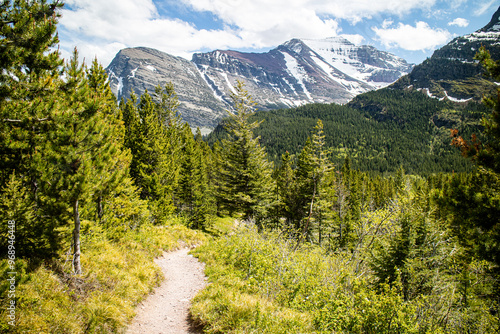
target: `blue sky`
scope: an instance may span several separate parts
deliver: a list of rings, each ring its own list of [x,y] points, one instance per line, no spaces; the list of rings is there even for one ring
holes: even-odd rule
[[[74,47],[78,48],[82,57],[88,62],[95,57],[106,67],[120,49],[128,47],[146,46],[189,59],[193,53],[211,51],[217,49],[228,49],[252,52],[265,52],[292,38],[302,38],[317,39],[342,35],[357,44],[367,44],[388,51],[416,64],[431,56],[433,51],[447,43],[455,37],[473,32],[487,24],[500,5],[500,0],[194,0],[67,0],[59,26],[60,47],[64,57],[68,57]]]

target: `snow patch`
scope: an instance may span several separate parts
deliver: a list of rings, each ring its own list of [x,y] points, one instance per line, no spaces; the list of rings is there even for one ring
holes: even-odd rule
[[[117,87],[117,94],[119,97],[122,93],[123,85],[123,77],[117,77],[118,82]]]
[[[147,69],[153,72],[156,72],[157,70],[156,68],[151,65],[144,66],[147,68]]]
[[[418,91],[422,91],[422,90],[431,98],[437,99],[440,101],[444,101],[442,100],[447,99],[453,102],[462,103],[468,102],[468,101],[472,100],[472,98],[464,99],[460,99],[449,96],[447,92],[445,90],[444,93],[445,97],[438,98],[440,97],[435,96],[430,92],[429,88],[422,88],[424,89],[419,88]]]
[[[297,79],[308,99],[312,101],[313,99],[311,95],[307,89],[304,82],[307,81],[308,77],[306,71],[298,64],[297,60],[287,53],[283,52],[282,54],[284,55],[286,64],[287,70],[293,77]]]
[[[196,66],[196,68],[198,72],[207,85],[211,90],[213,94],[214,97],[218,100],[222,102],[225,102],[221,96],[217,94],[216,90],[213,87],[207,80],[204,73]],[[206,70],[206,67],[205,68]]]
[[[131,75],[127,76],[128,79],[134,78],[137,70],[138,70],[138,67],[136,68],[135,69],[131,71]]]
[[[444,93],[447,99],[448,98],[450,101],[462,103],[465,102],[469,102],[467,101],[472,100],[472,98],[464,99],[459,99],[452,97],[449,96],[445,90]]]
[[[227,84],[227,85],[232,92],[235,93],[236,93],[236,91],[234,87],[231,83],[227,75],[227,73],[221,72],[221,74],[224,78]]]

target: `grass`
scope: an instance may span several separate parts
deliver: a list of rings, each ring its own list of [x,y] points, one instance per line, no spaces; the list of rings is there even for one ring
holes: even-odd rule
[[[112,240],[104,234],[95,234],[83,239],[82,264],[84,274],[77,276],[72,275],[71,261],[67,261],[65,257],[44,264],[27,273],[28,261],[21,259],[16,260],[18,276],[16,280],[16,320],[15,327],[9,325],[5,306],[0,311],[0,333],[116,333],[122,331],[135,314],[135,306],[153,290],[163,279],[162,272],[153,260],[164,251],[170,251],[185,246],[193,246],[206,241],[205,235],[180,225],[165,226],[151,226],[147,225],[125,234],[118,240]],[[7,287],[5,283],[9,270],[6,260],[1,260],[0,271],[3,283],[0,287],[2,306],[7,304]]]

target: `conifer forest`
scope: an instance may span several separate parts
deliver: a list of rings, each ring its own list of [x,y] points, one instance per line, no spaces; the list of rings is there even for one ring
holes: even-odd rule
[[[500,327],[500,92],[486,92],[482,101],[460,104],[433,99],[421,92],[387,88],[360,95],[346,105],[314,104],[284,110],[260,111],[242,80],[233,84],[232,111],[208,137],[182,120],[174,84],[165,83],[152,90],[117,101],[109,86],[107,74],[98,59],[82,61],[76,47],[71,58],[63,61],[58,50],[57,26],[62,3],[43,0],[5,0],[0,8],[0,333],[121,333],[133,317],[135,307],[163,280],[152,260],[163,252],[185,245],[198,245],[191,253],[205,263],[209,283],[192,301],[191,318],[206,333],[498,333]],[[500,83],[500,64],[483,46],[474,56],[491,78]],[[15,305],[15,326],[10,317],[9,305]]]

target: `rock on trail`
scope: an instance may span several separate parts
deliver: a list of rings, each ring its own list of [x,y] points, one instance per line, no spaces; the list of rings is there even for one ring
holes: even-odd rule
[[[159,258],[155,261],[161,268],[165,277],[165,281],[148,297],[137,308],[137,315],[127,329],[126,334],[172,334],[195,333],[202,333],[199,329],[195,328],[191,323],[189,319],[189,311],[190,301],[196,294],[200,290],[206,285],[206,278],[204,274],[204,264],[200,262],[192,256],[188,254],[189,249],[185,248],[180,250],[168,253],[164,253],[163,257]]]

